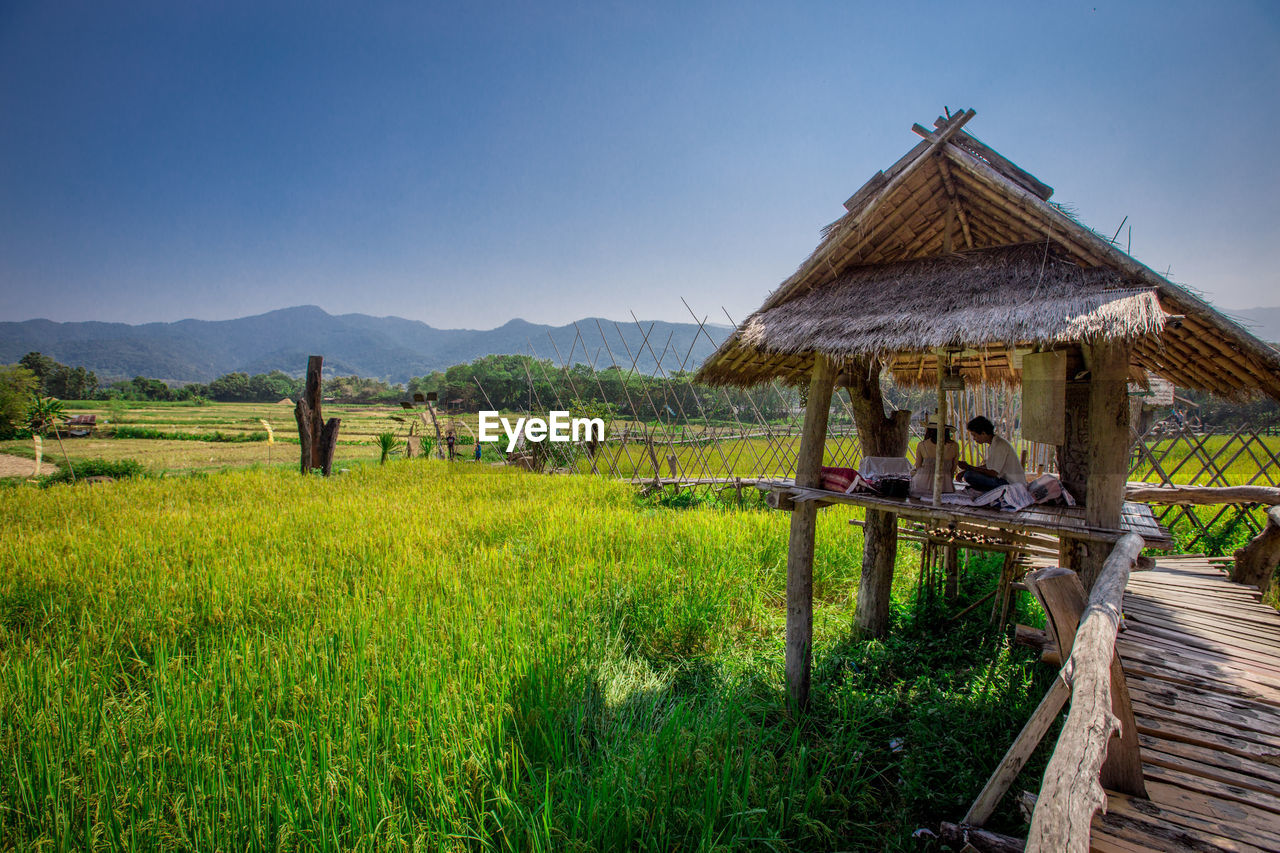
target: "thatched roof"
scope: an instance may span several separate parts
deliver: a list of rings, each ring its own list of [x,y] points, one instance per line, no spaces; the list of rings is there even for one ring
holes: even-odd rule
[[[914,128],[925,139],[886,172],[878,173],[846,203],[848,214],[827,228],[817,249],[703,365],[698,378],[715,383],[749,385],[775,378],[799,382],[808,376],[815,351],[840,359],[865,354],[884,358],[900,380],[933,383],[935,347],[952,348],[961,371],[983,378],[1019,379],[1020,354],[1034,347],[1053,347],[1102,337],[1132,340],[1134,377],[1149,370],[1178,384],[1236,397],[1262,391],[1280,399],[1280,354],[1190,292],[1151,271],[1048,201],[1053,190],[962,130],[972,111],[936,121],[936,131]]]
[[[1128,287],[1123,277],[1104,267],[1085,268],[1062,256],[1061,250],[1047,243],[979,250],[928,259],[854,268],[827,285],[751,316],[740,330],[734,350],[796,357],[817,351],[841,358],[865,355],[886,359],[902,352],[943,348],[973,351],[997,342],[1009,349],[1030,344],[1048,345],[1097,338],[1133,339],[1161,332],[1165,318],[1154,289]],[[986,375],[1007,377],[1008,371],[995,368],[993,355]],[[718,364],[734,364],[733,349]],[[724,379],[733,381],[732,372],[720,369]]]

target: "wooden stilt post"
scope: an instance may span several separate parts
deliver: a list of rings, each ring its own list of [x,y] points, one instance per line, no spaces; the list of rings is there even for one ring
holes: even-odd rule
[[[788,550],[786,599],[787,603],[785,669],[790,699],[796,709],[803,709],[807,704],[810,682],[812,635],[812,584],[817,505],[812,500],[796,504],[792,511]],[[820,483],[820,471],[824,452],[828,417],[834,381],[834,371],[831,361],[823,354],[816,354],[807,400],[795,480],[797,486],[814,487]]]
[[[1121,520],[1128,469],[1128,460],[1131,435],[1127,385],[1130,345],[1122,341],[1103,341],[1083,345],[1085,361],[1090,371],[1089,404],[1088,466],[1085,509],[1086,522],[1089,526],[1119,529]],[[1080,575],[1086,590],[1091,589],[1111,550],[1103,543],[1092,542],[1072,566]]]
[[[944,473],[943,466],[946,439],[945,425],[947,417],[947,400],[944,388],[944,364],[945,352],[940,347],[936,352],[937,374],[937,420],[934,479],[932,495],[934,507],[940,507]]]
[[[935,467],[932,494],[932,502],[935,507],[940,507],[945,475],[944,465],[946,438],[946,425],[948,418],[948,403],[944,386],[944,361],[946,357],[945,351],[939,347],[936,351],[937,375],[937,396],[935,447]],[[947,544],[945,553],[946,598],[953,601],[958,595],[958,554],[955,544]]]

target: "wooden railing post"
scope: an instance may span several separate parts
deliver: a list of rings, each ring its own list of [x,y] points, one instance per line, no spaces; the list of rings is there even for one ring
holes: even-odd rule
[[[1136,785],[1141,789],[1141,763],[1135,738],[1131,749],[1111,736],[1118,731],[1135,729],[1126,691],[1119,694],[1113,689],[1117,682],[1123,687],[1123,674],[1115,657],[1114,644],[1120,621],[1123,595],[1130,571],[1144,544],[1138,534],[1126,534],[1114,547],[1096,581],[1074,635],[1071,652],[1059,675],[1072,686],[1072,699],[1069,714],[1048,766],[1032,820],[1026,850],[1046,853],[1064,851],[1088,851],[1092,815],[1106,803],[1101,774],[1105,758],[1111,756],[1120,768],[1116,771],[1122,782],[1136,774]],[[1069,616],[1053,620],[1054,632],[1067,632],[1071,621]]]

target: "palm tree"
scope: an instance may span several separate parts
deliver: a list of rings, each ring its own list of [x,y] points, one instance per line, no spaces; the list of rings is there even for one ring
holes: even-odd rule
[[[55,432],[59,422],[65,420],[64,407],[62,401],[52,397],[44,397],[36,395],[32,399],[27,412],[28,425],[32,434],[44,436],[52,428]]]
[[[389,431],[378,434],[375,438],[373,443],[381,450],[380,464],[385,464],[391,455],[399,449],[400,441],[393,432]]]

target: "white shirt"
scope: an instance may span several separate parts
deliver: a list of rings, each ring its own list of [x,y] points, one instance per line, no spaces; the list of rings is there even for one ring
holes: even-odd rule
[[[999,436],[994,436],[988,447],[987,457],[983,467],[989,468],[996,471],[998,476],[1010,483],[1025,485],[1027,481],[1024,469],[1017,453],[1007,440]]]

